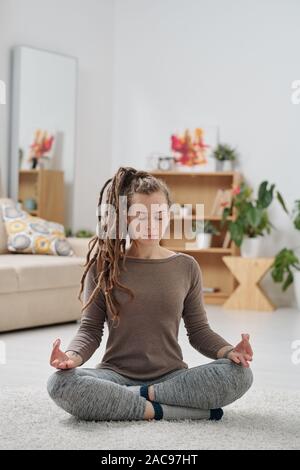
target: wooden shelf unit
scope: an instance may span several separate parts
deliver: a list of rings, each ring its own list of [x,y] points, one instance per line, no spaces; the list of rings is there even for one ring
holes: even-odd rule
[[[238,172],[191,172],[169,171],[151,171],[150,173],[166,182],[171,192],[172,203],[183,204],[192,204],[192,214],[183,219],[179,216],[171,216],[170,225],[170,238],[163,238],[160,244],[173,251],[185,252],[193,256],[201,267],[204,287],[218,287],[220,291],[209,293],[204,293],[205,302],[209,304],[223,304],[231,294],[237,285],[237,281],[227,267],[222,259],[223,255],[230,256],[236,256],[240,255],[240,250],[232,240],[227,248],[223,248],[223,243],[227,228],[227,224],[222,228],[220,227],[221,217],[210,214],[218,189],[231,189],[239,185],[242,180],[242,175]],[[196,204],[204,204],[204,219],[212,221],[220,231],[220,235],[214,235],[212,238],[212,244],[211,248],[205,249],[199,249],[190,247],[186,248],[186,243],[193,243],[193,240],[182,238],[178,239],[173,237],[174,233],[174,224],[177,219],[186,220],[184,219],[196,220]],[[235,209],[230,219],[234,220],[236,216]]]
[[[64,171],[45,169],[41,168],[34,170],[19,170],[19,182],[18,201],[22,204],[23,208],[33,216],[40,217],[49,221],[60,223],[64,225],[64,220],[65,216],[64,211]],[[25,199],[32,198],[36,200],[37,206],[36,210],[28,210],[23,204]]]

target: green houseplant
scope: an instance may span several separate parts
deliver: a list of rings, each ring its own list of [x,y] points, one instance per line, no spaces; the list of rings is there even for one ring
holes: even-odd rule
[[[85,229],[80,229],[82,230],[78,230],[75,234],[76,237],[81,238],[90,238],[94,236],[96,234],[90,231]]]
[[[241,248],[241,255],[248,257],[257,257],[259,252],[261,237],[267,233],[269,234],[274,227],[269,218],[268,209],[273,200],[274,196],[275,184],[269,185],[268,181],[263,181],[259,186],[257,198],[253,197],[253,190],[250,186],[243,182],[237,187],[232,190],[232,198],[231,205],[223,209],[221,224],[222,227],[227,222],[231,238],[237,246]],[[276,189],[276,197],[284,211],[288,213],[283,199],[280,193]],[[236,216],[235,220],[230,220],[234,207],[236,211]]]
[[[196,238],[196,243],[198,248],[201,249],[205,249],[210,247],[211,246],[212,236],[215,235],[219,235],[220,233],[216,226],[209,220],[196,220],[198,221],[193,221],[192,227],[194,232],[195,232]]]
[[[299,250],[300,246],[293,249],[285,248],[281,249],[277,254],[274,261],[271,272],[271,275],[275,283],[281,283],[282,291],[286,291],[291,284],[294,283],[295,295],[297,302],[298,307],[300,310],[300,262],[299,257],[296,253],[297,250]],[[300,200],[295,200],[293,210],[291,216],[293,224],[296,230],[300,230]]]
[[[68,227],[68,228],[65,229],[65,233],[67,237],[86,238],[90,238],[94,236],[95,235],[94,233],[90,231],[85,229],[81,229],[77,231],[73,234],[73,233],[72,229]]]
[[[237,160],[237,154],[236,149],[233,148],[227,144],[223,144],[219,143],[213,152],[213,156],[216,160],[217,164],[216,165],[216,170],[219,171],[232,171],[233,169],[233,162]]]

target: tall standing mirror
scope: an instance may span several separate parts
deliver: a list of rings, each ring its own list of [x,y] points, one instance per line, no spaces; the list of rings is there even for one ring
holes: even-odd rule
[[[61,223],[66,227],[72,228],[73,220],[73,203],[75,163],[75,147],[77,84],[77,59],[69,56],[25,46],[19,46],[13,49],[12,60],[12,108],[11,131],[11,152],[9,166],[8,192],[10,197],[19,202],[22,208],[34,215]]]

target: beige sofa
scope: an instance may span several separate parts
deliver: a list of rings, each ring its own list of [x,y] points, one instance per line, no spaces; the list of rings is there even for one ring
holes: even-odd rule
[[[81,303],[77,297],[80,289],[80,280],[84,269],[85,259],[87,252],[89,239],[84,239],[68,237],[76,256],[59,256],[11,253],[7,250],[7,238],[2,216],[1,202],[8,202],[14,204],[13,200],[5,198],[0,198],[0,332],[60,323],[75,321],[80,318]]]

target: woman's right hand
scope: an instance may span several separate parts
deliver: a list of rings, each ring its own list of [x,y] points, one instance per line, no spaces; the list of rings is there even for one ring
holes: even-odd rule
[[[76,367],[81,364],[79,363],[82,361],[78,360],[78,358],[76,362],[76,358],[70,358],[67,353],[64,353],[60,348],[61,340],[57,338],[53,344],[53,348],[52,353],[50,359],[50,365],[55,368],[60,369],[71,369]],[[78,357],[80,358],[79,354]]]

